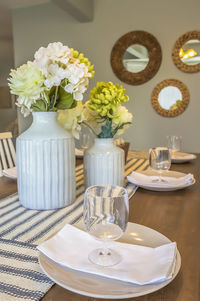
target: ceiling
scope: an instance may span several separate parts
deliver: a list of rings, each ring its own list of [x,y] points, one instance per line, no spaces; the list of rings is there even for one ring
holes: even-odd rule
[[[38,5],[50,2],[50,0],[0,0],[2,2],[7,3],[7,5],[8,7],[13,9],[18,8],[26,7],[31,6]]]

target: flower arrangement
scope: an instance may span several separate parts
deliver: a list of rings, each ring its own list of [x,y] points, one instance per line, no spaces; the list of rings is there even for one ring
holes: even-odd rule
[[[73,136],[77,139],[79,139],[79,134],[81,130],[81,124],[84,120],[85,119],[83,105],[82,106],[82,102],[79,101],[76,107],[69,110],[65,110],[59,111],[58,117],[58,121],[61,126],[62,127],[66,130],[72,133]]]
[[[11,91],[11,93],[18,96],[16,105],[21,108],[21,111],[26,118],[31,112],[54,112],[60,110],[71,109],[76,107],[78,101],[83,100],[83,93],[87,90],[89,79],[93,77],[94,73],[93,66],[83,54],[58,42],[50,43],[46,48],[42,47],[35,53],[33,62],[29,61],[25,64],[15,70],[11,70],[10,76],[8,80]]]
[[[117,84],[113,84],[112,82],[98,82],[96,86],[92,89],[90,95],[90,99],[85,105],[85,111],[84,123],[92,130],[96,137],[101,138],[113,138],[116,134],[119,135],[123,133],[130,125],[132,122],[133,115],[121,104],[128,101],[129,97],[125,93],[125,89]]]

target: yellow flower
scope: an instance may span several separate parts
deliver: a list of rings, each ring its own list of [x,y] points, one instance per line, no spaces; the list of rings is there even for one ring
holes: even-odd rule
[[[78,60],[81,62],[79,63],[84,63],[88,68],[88,73],[92,74],[91,75],[91,77],[94,77],[95,72],[94,69],[94,65],[91,65],[91,63],[88,58],[84,57],[84,54],[82,53],[77,52],[79,51],[72,49],[74,48],[71,48],[72,54],[73,59],[72,57],[71,60],[72,62],[76,60]]]
[[[73,136],[77,139],[79,139],[79,134],[81,130],[81,126],[80,125],[84,120],[84,115],[83,106],[80,100],[78,103],[77,101],[77,105],[75,108],[66,110],[59,110],[58,113],[58,121],[61,126],[66,130],[72,133]]]
[[[89,103],[88,104],[88,108],[89,106],[90,110],[98,112],[99,116],[102,117],[106,117],[113,118],[113,116],[116,110],[116,107],[125,102],[129,100],[129,98],[125,93],[125,89],[117,84],[113,84],[112,82],[97,82],[97,85],[91,90]]]
[[[130,112],[128,112],[127,108],[123,106],[119,106],[117,109],[117,110],[114,117],[112,119],[112,129],[114,129],[123,125],[123,127],[122,128],[118,130],[116,134],[119,135],[123,134],[125,130],[129,127],[132,122],[133,116]]]

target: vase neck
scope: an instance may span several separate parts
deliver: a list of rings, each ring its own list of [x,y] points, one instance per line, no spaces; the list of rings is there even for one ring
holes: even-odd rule
[[[100,147],[104,148],[102,147],[106,147],[112,145],[113,145],[113,138],[95,138],[95,142],[94,142],[96,146]]]
[[[55,112],[35,112],[31,113],[33,114],[33,123],[42,124],[44,124],[48,126],[48,124],[57,123],[57,113]]]

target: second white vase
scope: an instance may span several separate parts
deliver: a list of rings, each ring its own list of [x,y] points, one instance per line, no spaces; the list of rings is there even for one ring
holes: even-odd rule
[[[114,185],[123,186],[124,182],[124,151],[120,148],[114,145],[112,138],[96,138],[93,146],[86,150],[84,156],[84,170],[85,186],[87,187],[95,185]]]

